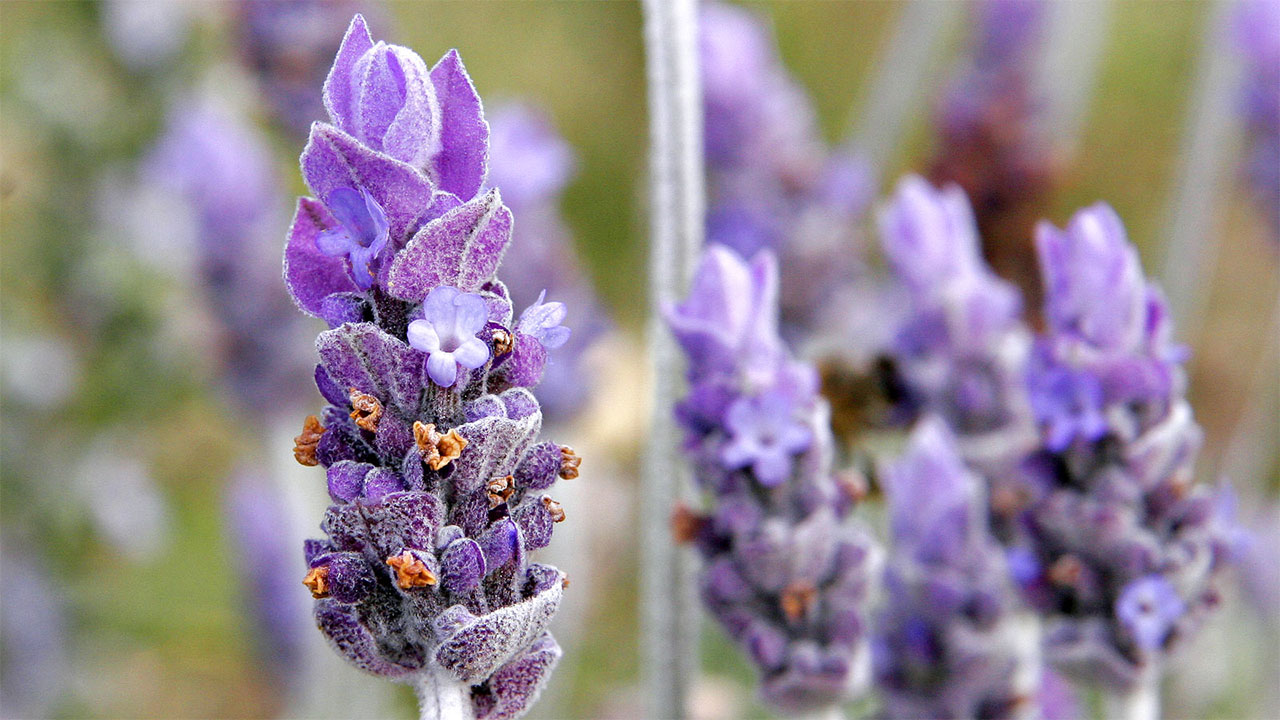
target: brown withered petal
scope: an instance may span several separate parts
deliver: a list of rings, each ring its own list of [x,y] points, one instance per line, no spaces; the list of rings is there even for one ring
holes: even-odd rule
[[[312,593],[313,598],[318,599],[324,598],[329,596],[327,578],[329,571],[328,566],[320,566],[310,570],[304,578],[303,583]]]
[[[304,421],[304,426],[301,434],[295,437],[294,457],[296,461],[305,466],[314,466],[318,464],[316,453],[317,445],[321,437],[326,430],[315,415],[308,415]]]
[[[448,433],[440,434],[433,423],[424,424],[420,421],[415,421],[413,428],[416,444],[423,457],[423,461],[433,470],[439,470],[460,456],[462,451],[469,442],[459,434],[456,429],[451,429]]]
[[[514,477],[508,474],[507,476],[494,478],[489,481],[486,485],[486,491],[488,496],[490,509],[507,501],[514,492]]]
[[[1084,569],[1082,561],[1074,555],[1064,555],[1052,564],[1049,569],[1047,575],[1051,582],[1060,586],[1073,586],[1078,582]]]
[[[370,432],[376,432],[379,421],[383,413],[383,406],[377,398],[371,395],[359,392],[356,388],[350,387],[350,399],[353,409],[350,415],[359,427]]]

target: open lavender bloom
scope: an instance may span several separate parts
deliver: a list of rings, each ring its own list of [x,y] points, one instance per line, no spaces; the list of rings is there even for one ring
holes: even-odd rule
[[[747,256],[767,247],[783,261],[780,300],[784,335],[791,341],[818,327],[826,327],[861,306],[843,297],[853,279],[862,274],[862,262],[854,230],[872,194],[872,179],[866,165],[844,153],[832,152],[823,144],[812,105],[800,86],[786,72],[765,22],[751,10],[711,1],[701,7],[699,44],[705,118],[704,140],[708,178],[707,238]]]
[[[1276,0],[1243,0],[1236,9],[1235,28],[1236,43],[1245,66],[1242,106],[1242,113],[1249,144],[1246,171],[1269,225],[1274,241],[1280,242],[1280,3]]]
[[[876,562],[872,541],[851,515],[860,490],[852,483],[839,481],[832,475],[832,441],[825,402],[818,396],[815,370],[793,360],[777,332],[777,267],[772,253],[762,250],[749,264],[725,246],[713,245],[706,250],[687,301],[666,311],[668,323],[689,360],[690,393],[676,410],[695,467],[696,481],[708,501],[705,515],[684,509],[676,514],[676,534],[695,543],[704,560],[702,594],[705,605],[759,669],[762,698],[785,712],[798,712],[841,702],[858,686],[866,649],[864,605]]]
[[[937,184],[954,183],[963,188],[974,208],[982,251],[1000,275],[1015,282],[1034,304],[1040,295],[1034,250],[1030,241],[1030,231],[1045,209],[1055,172],[1052,149],[1041,129],[1041,104],[1032,89],[1036,51],[1043,39],[1047,4],[1036,0],[981,0],[974,5],[974,29],[968,61],[947,92],[938,110],[939,149],[929,175]]]
[[[1121,221],[1107,205],[1099,204],[1078,212],[1064,231],[1042,222],[1036,238],[1045,277],[1047,334],[1038,343],[1029,378],[1033,405],[1045,444],[1029,462],[1031,504],[1023,519],[1031,549],[1022,555],[1017,575],[1032,603],[1046,615],[1046,657],[1074,679],[1099,682],[1116,692],[1130,691],[1157,667],[1163,654],[1180,643],[1219,600],[1215,581],[1232,554],[1237,534],[1209,488],[1194,485],[1194,463],[1202,435],[1184,395],[1183,351],[1172,344],[1165,302],[1143,276],[1136,251],[1128,242]]]
[[[301,464],[325,466],[332,500],[321,525],[327,537],[306,543],[307,584],[316,598],[315,619],[335,649],[364,671],[418,685],[424,705],[469,709],[478,718],[515,718],[530,708],[561,652],[547,629],[567,581],[558,569],[529,561],[529,553],[548,544],[565,511],[545,491],[560,477],[576,477],[579,458],[568,448],[538,439],[542,415],[530,388],[540,380],[549,349],[565,341],[561,303],[537,303],[516,321],[506,287],[494,276],[512,231],[512,216],[495,189],[483,193],[488,132],[479,98],[455,51],[430,69],[409,49],[372,42],[361,16],[355,16],[325,87],[332,124],[316,123],[302,158],[302,171],[315,198],[300,199],[285,254],[285,279],[300,308],[327,321],[332,328],[319,336],[315,382],[328,404],[321,418],[309,417],[293,451]],[[339,237],[373,251],[359,257],[326,252],[326,238]]]
[[[1011,495],[1002,484],[1018,482],[1010,472],[1038,443],[1024,378],[1032,339],[1021,321],[1021,300],[1015,288],[992,273],[980,255],[976,227],[968,200],[957,185],[938,191],[921,178],[912,175],[902,180],[892,200],[878,213],[882,243],[892,271],[906,291],[909,305],[890,351],[904,397],[900,411],[906,420],[925,412],[939,415],[958,438],[965,461],[990,479],[997,510],[1016,511],[1016,506],[1003,507]]]
[[[981,479],[966,468],[952,434],[938,417],[927,417],[914,429],[904,454],[883,473],[888,495],[892,548],[886,572],[887,601],[879,619],[873,657],[877,680],[884,693],[887,718],[1006,718],[1020,715],[1030,701],[1031,683],[1019,674],[1019,628],[1015,618],[1018,600],[1008,576],[1003,547],[988,533]]]
[[[502,188],[504,201],[519,219],[506,255],[504,279],[514,303],[521,306],[538,302],[540,294],[547,293],[574,308],[574,328],[556,362],[549,363],[539,388],[539,398],[545,418],[553,423],[570,419],[584,404],[589,387],[582,356],[608,330],[610,322],[574,250],[570,233],[559,210],[562,191],[574,174],[576,162],[571,147],[556,132],[545,114],[526,104],[509,104],[489,113],[491,157],[488,184]]]

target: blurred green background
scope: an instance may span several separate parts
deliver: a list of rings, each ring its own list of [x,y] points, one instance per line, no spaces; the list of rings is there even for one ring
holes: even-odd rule
[[[109,5],[9,0],[0,5],[0,324],[4,356],[0,490],[6,574],[24,562],[41,569],[63,614],[57,691],[46,707],[57,717],[261,717],[288,711],[275,675],[258,650],[221,501],[228,475],[238,463],[288,459],[289,445],[248,432],[219,385],[212,324],[182,253],[166,245],[138,245],[107,221],[103,186],[129,170],[154,142],[171,103],[191,86],[212,81],[251,85],[235,44],[232,3],[192,4],[171,56],[152,68],[123,62],[102,31]],[[413,48],[430,61],[456,46],[486,102],[518,97],[544,107],[579,157],[579,173],[564,195],[563,210],[578,249],[623,332],[604,359],[606,398],[637,394],[622,374],[635,371],[645,310],[646,117],[641,11],[637,2],[448,2],[391,2],[373,7],[374,34]],[[1212,8],[1207,2],[1115,2],[1096,87],[1090,95],[1078,150],[1049,219],[1061,225],[1074,208],[1103,198],[1116,206],[1153,275],[1164,258],[1164,228],[1198,55]],[[1213,235],[1218,253],[1202,333],[1192,338],[1191,399],[1208,435],[1201,474],[1215,473],[1244,413],[1274,391],[1276,352],[1272,319],[1278,291],[1277,252],[1245,191],[1230,191],[1217,209]],[[637,658],[635,517],[649,509],[634,495],[634,463],[641,449],[643,409],[631,402],[605,408],[603,427],[568,429],[610,456],[598,464],[621,521],[604,553],[594,557],[590,593],[575,606],[584,631],[559,668],[539,717],[637,717],[641,712]],[[866,104],[870,75],[904,5],[896,2],[795,2],[749,3],[771,16],[785,63],[812,96],[828,141],[839,142]],[[1247,717],[1273,712],[1276,627],[1236,602],[1205,634],[1219,664],[1208,683],[1179,683],[1201,665],[1176,666],[1166,692],[1171,716]],[[122,473],[123,464],[144,475],[161,508],[124,514],[159,517],[158,546],[139,554],[105,536],[85,498],[85,479]],[[698,713],[707,717],[760,716],[749,690],[750,672],[713,627],[707,629]],[[912,115],[881,191],[902,172],[925,168],[933,148],[932,110]],[[259,108],[256,122],[270,134],[280,175],[296,194],[304,190],[295,165],[301,141],[268,122]],[[360,684],[339,673],[330,690],[391,696],[377,711],[410,718],[413,700],[390,686]],[[1278,476],[1273,453],[1263,476],[1232,479],[1253,498],[1275,498]],[[965,48],[966,27],[951,32],[941,73]],[[163,237],[169,217],[158,211],[144,218]],[[6,672],[27,661],[10,646],[5,649]],[[0,603],[34,602],[9,595],[0,583]],[[579,481],[597,482],[594,458]],[[571,519],[594,522],[585,505]],[[330,28],[337,43],[346,20]]]

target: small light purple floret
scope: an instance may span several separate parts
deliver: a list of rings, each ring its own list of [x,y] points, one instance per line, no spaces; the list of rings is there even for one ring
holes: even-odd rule
[[[407,330],[408,342],[413,348],[428,353],[427,368],[431,380],[443,387],[452,387],[458,378],[457,365],[470,369],[480,368],[491,357],[488,345],[476,336],[487,323],[488,311],[484,299],[479,295],[462,292],[455,288],[442,286],[431,290],[424,303],[424,318],[412,321]]]
[[[775,486],[789,477],[793,457],[806,450],[811,441],[811,434],[807,428],[794,419],[794,404],[786,392],[770,391],[756,397],[740,397],[728,410],[725,423],[731,438],[721,450],[720,458],[728,469],[739,469],[750,466],[757,480],[766,487]]]
[[[1125,587],[1116,602],[1115,610],[1117,618],[1139,648],[1147,652],[1159,650],[1176,621],[1186,610],[1186,606],[1169,581],[1159,575],[1150,575],[1131,582]]]
[[[535,302],[522,313],[517,328],[519,333],[536,337],[545,349],[553,349],[562,346],[570,337],[570,328],[561,325],[568,312],[563,302],[544,302],[546,293],[544,289]]]

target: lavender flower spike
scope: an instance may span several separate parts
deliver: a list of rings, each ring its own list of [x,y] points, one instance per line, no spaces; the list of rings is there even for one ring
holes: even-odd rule
[[[355,17],[326,86],[326,99],[337,127],[317,122],[302,158],[303,174],[317,199],[301,198],[285,252],[285,280],[299,306],[331,324],[317,341],[316,385],[328,404],[320,417],[308,416],[293,452],[301,464],[324,466],[332,504],[321,523],[325,538],[306,541],[305,554],[317,625],[339,653],[367,672],[416,685],[425,717],[514,718],[527,712],[561,656],[548,627],[567,581],[558,569],[530,561],[529,553],[547,545],[565,510],[546,493],[558,477],[574,477],[579,460],[568,448],[538,439],[543,415],[530,388],[540,377],[550,349],[564,342],[564,306],[539,302],[515,323],[509,294],[495,273],[510,237],[513,219],[496,189],[476,196],[485,172],[487,129],[476,93],[454,52],[427,74],[420,58],[406,49],[373,44],[360,16]],[[351,262],[331,251],[343,248]]]
[[[771,252],[761,252],[748,264],[729,248],[713,245],[706,250],[687,301],[667,310],[667,319],[689,361],[690,395],[676,408],[700,488],[708,501],[705,514],[682,508],[676,515],[677,536],[694,542],[704,560],[702,594],[705,605],[758,668],[763,700],[785,712],[799,712],[835,705],[859,687],[867,650],[864,608],[877,550],[851,514],[859,493],[855,483],[837,481],[831,470],[833,447],[825,402],[818,396],[815,370],[792,359],[777,332],[777,268]]]
[[[901,412],[907,419],[926,412],[940,416],[957,437],[966,462],[999,485],[1010,478],[1010,468],[1038,445],[1025,384],[1025,375],[1032,338],[1020,319],[1021,301],[1015,288],[994,275],[981,258],[974,218],[964,193],[954,185],[938,191],[918,176],[903,178],[892,200],[879,213],[882,244],[892,270],[907,293],[908,307],[890,351],[905,396]],[[1005,495],[993,489],[992,497]]]
[[[1179,646],[1220,599],[1216,585],[1220,572],[1230,560],[1237,532],[1208,487],[1194,485],[1194,463],[1202,435],[1184,395],[1183,351],[1172,344],[1166,306],[1158,291],[1144,279],[1135,249],[1128,243],[1120,219],[1102,203],[1079,211],[1064,231],[1043,223],[1036,232],[1045,283],[1047,332],[1036,347],[1028,382],[1045,446],[1029,460],[1031,504],[1022,520],[1028,544],[1018,577],[1030,601],[1046,616],[1046,658],[1073,679],[1098,682],[1117,696],[1132,693],[1150,698],[1164,655]]]
[[[917,426],[902,457],[885,471],[893,547],[886,574],[888,601],[879,619],[874,655],[877,680],[884,693],[887,718],[1010,718],[1024,715],[1031,689],[1018,672],[1020,656],[1017,597],[1009,580],[1003,548],[988,534],[981,480],[965,467],[952,434],[938,417],[928,417]]]

